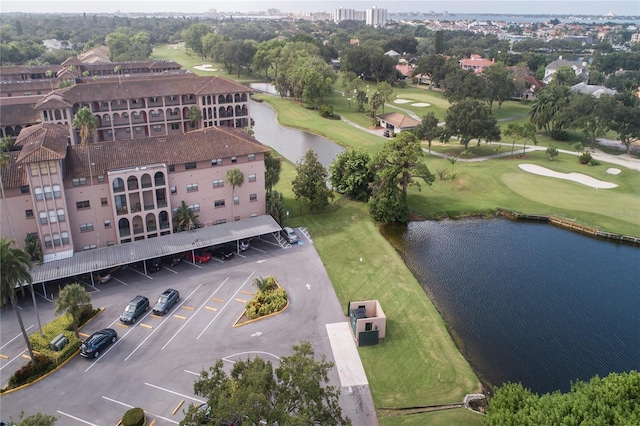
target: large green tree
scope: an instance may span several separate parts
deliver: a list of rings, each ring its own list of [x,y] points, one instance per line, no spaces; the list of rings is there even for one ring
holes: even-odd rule
[[[482,75],[486,83],[486,87],[485,98],[491,110],[494,101],[498,103],[498,109],[500,109],[503,102],[511,98],[515,91],[515,84],[513,74],[503,63],[495,63],[495,64],[485,69]]]
[[[588,382],[579,381],[573,384],[569,393],[556,392],[539,396],[519,384],[507,384],[497,389],[488,406],[484,420],[486,425],[493,426],[513,425],[524,426],[555,425],[640,425],[640,373],[632,371],[627,373],[612,373],[604,378],[594,377]]]
[[[276,157],[269,151],[264,154],[265,174],[265,188],[267,193],[271,192],[274,186],[279,182],[282,165],[282,161],[280,157]]]
[[[79,130],[82,145],[86,145],[92,137],[93,133],[97,127],[97,118],[92,113],[86,106],[79,109],[76,113],[73,120],[72,125],[73,128]]]
[[[618,133],[619,139],[626,148],[626,153],[630,154],[631,143],[640,140],[640,100],[630,92],[616,95],[616,103],[612,115],[612,121],[610,124],[611,128]]]
[[[531,142],[537,145],[536,129],[534,125],[530,123],[526,123],[522,125],[515,123],[510,123],[504,133],[505,136],[512,138],[512,155],[514,154],[515,144],[520,141],[524,141],[523,148],[523,155],[525,154],[527,142]]]
[[[438,125],[439,121],[433,112],[428,112],[422,119],[419,125],[414,129],[414,133],[419,140],[427,140],[428,144],[428,149],[429,155],[431,152],[431,145],[432,141],[438,137],[440,132]]]
[[[144,30],[133,34],[128,28],[122,28],[117,31],[106,36],[106,44],[109,50],[109,57],[113,62],[132,61],[141,61],[149,59],[152,52],[151,41],[149,33]]]
[[[329,181],[334,189],[338,192],[346,195],[357,201],[368,201],[371,193],[371,183],[373,182],[374,174],[371,168],[371,157],[363,148],[358,147],[354,148],[350,148],[339,154],[330,166],[330,176]]]
[[[22,250],[12,247],[15,241],[2,238],[0,242],[0,302],[3,307],[8,302],[10,302],[14,311],[30,357],[33,362],[36,362],[33,352],[17,303],[17,291],[24,295],[24,286],[28,284],[33,293],[32,284],[33,281],[30,272],[32,265],[29,255]]]
[[[241,187],[244,182],[244,175],[239,168],[232,168],[227,171],[225,181],[232,186],[232,199],[235,199],[235,187]],[[232,202],[232,216],[233,214],[233,204],[236,202]]]
[[[296,163],[297,177],[292,181],[293,191],[297,200],[301,198],[310,204],[310,210],[316,210],[328,205],[330,199],[334,199],[334,194],[327,186],[328,173],[325,167],[318,161],[318,156],[312,149],[308,149],[302,159]]]
[[[343,417],[338,401],[340,392],[338,388],[329,385],[328,373],[335,366],[324,357],[316,361],[314,352],[309,342],[302,341],[299,345],[293,345],[293,354],[281,358],[278,367],[274,370],[272,364],[259,357],[239,361],[234,364],[229,375],[225,372],[222,360],[218,360],[208,371],[202,371],[199,378],[194,385],[194,393],[207,399],[208,410],[198,410],[197,405],[191,405],[180,424],[185,426],[192,425],[221,425],[239,419],[246,424],[287,425],[351,425],[350,419]]]
[[[597,97],[587,94],[582,94],[578,93],[573,96],[568,107],[572,116],[571,127],[580,129],[588,140],[592,149],[594,149],[597,139],[605,134],[610,128],[616,105],[613,96],[604,95]]]
[[[78,338],[80,338],[79,331],[78,329],[80,317],[83,311],[90,303],[90,295],[80,283],[73,283],[68,285],[67,285],[60,291],[59,298],[56,302],[56,307],[55,312],[58,314],[65,311],[71,315],[73,330]]]
[[[468,150],[468,144],[473,139],[486,139],[499,140],[500,131],[496,121],[487,105],[476,99],[466,99],[451,105],[447,112],[446,119],[446,126],[447,134],[451,136],[457,136],[461,144]]]
[[[201,225],[198,219],[198,215],[195,215],[194,211],[187,205],[185,201],[182,201],[181,205],[177,209],[175,214],[173,218],[174,228],[174,232],[189,231],[200,227]]]
[[[203,59],[210,52],[205,51],[203,43],[203,37],[208,34],[214,32],[212,27],[209,25],[201,23],[196,23],[183,30],[181,34],[186,48],[191,50]]]

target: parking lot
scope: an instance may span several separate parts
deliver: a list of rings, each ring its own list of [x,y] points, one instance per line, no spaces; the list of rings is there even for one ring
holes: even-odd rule
[[[258,356],[277,365],[280,356],[291,354],[291,346],[303,340],[310,341],[318,357],[325,355],[328,360],[334,360],[332,345],[327,333],[327,325],[346,322],[344,314],[322,264],[309,237],[298,230],[301,243],[283,248],[272,238],[252,239],[250,249],[227,260],[212,259],[208,263],[194,264],[185,261],[173,267],[164,266],[149,276],[134,268],[122,268],[115,272],[111,281],[94,287],[85,282],[95,307],[104,307],[104,312],[82,329],[86,335],[103,328],[114,328],[119,339],[95,360],[77,356],[53,375],[25,389],[1,397],[2,419],[18,418],[21,410],[28,414],[39,412],[56,415],[64,425],[115,425],[128,408],[141,406],[156,425],[178,424],[189,404],[201,404],[205,398],[193,394],[193,384],[200,372],[222,358],[229,370],[235,360]],[[252,280],[273,274],[289,294],[290,306],[283,314],[239,327],[233,327],[256,289]],[[341,361],[331,373],[331,384],[342,388],[341,405],[356,426],[377,424],[373,404],[365,377],[345,384],[342,372],[338,374]],[[0,376],[5,384],[11,373],[24,363],[24,345],[13,311],[5,309],[1,316]],[[169,287],[180,291],[180,298],[165,316],[155,315],[150,308],[134,324],[122,324],[118,317],[126,305],[136,294],[148,297],[152,307],[159,295]],[[30,334],[38,329],[29,297],[21,301],[21,312]],[[54,305],[39,295],[37,303],[43,324],[53,318]],[[55,297],[58,288],[49,284],[46,291]]]

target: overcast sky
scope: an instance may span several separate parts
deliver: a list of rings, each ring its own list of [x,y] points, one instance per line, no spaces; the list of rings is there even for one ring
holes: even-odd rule
[[[94,13],[133,12],[202,12],[213,9],[223,12],[239,11],[243,12],[254,11],[264,11],[268,8],[280,9],[283,13],[332,11],[340,7],[362,10],[373,7],[385,8],[390,12],[426,12],[433,11],[440,13],[447,11],[451,13],[493,13],[603,15],[607,14],[640,16],[640,0],[620,1],[563,0],[559,1],[511,0],[492,0],[406,1],[380,1],[376,0],[366,1],[332,1],[300,0],[280,1],[276,0],[194,1],[163,1],[151,0],[117,1],[74,0],[68,1],[48,0],[34,0],[8,1],[2,0],[0,6],[2,12],[36,12],[55,13],[59,12]]]

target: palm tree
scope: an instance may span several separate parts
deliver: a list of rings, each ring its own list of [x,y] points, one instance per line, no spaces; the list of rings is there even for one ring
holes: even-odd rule
[[[232,201],[234,198],[235,187],[241,187],[244,182],[244,175],[239,168],[234,168],[227,171],[226,178],[226,182],[232,186]],[[232,204],[232,217],[233,215],[233,202]]]
[[[41,264],[43,260],[43,256],[42,249],[40,241],[37,237],[37,234],[32,233],[28,233],[25,239],[25,250],[30,256],[32,261],[36,261]]]
[[[75,115],[73,120],[72,127],[79,130],[82,145],[86,145],[92,136],[94,131],[97,127],[97,118],[92,113],[89,108],[85,106],[77,111]]]
[[[76,337],[80,338],[78,327],[81,314],[83,311],[84,307],[90,303],[90,296],[82,286],[77,283],[73,283],[66,286],[60,291],[59,298],[56,304],[55,314],[65,311],[71,315],[72,319],[73,327]]]
[[[202,117],[201,111],[195,106],[193,106],[189,109],[188,116],[189,120],[192,128],[196,128]]]
[[[14,240],[8,240],[4,237],[0,242],[0,301],[3,306],[9,299],[15,313],[32,362],[36,362],[30,342],[28,338],[20,312],[17,305],[16,296],[17,298],[16,290],[19,289],[24,296],[24,284],[28,284],[33,292],[32,285],[32,277],[29,271],[32,266],[31,262],[27,253],[20,249],[10,247],[15,244]]]
[[[371,111],[373,126],[376,126],[377,120],[377,110],[380,106],[384,104],[384,98],[382,94],[380,92],[376,91],[371,97],[369,101],[370,107],[371,107]]]
[[[183,201],[181,205],[177,210],[174,217],[173,222],[174,222],[175,232],[187,231],[195,229],[200,227],[200,224],[198,220],[198,216],[194,214],[193,210]]]

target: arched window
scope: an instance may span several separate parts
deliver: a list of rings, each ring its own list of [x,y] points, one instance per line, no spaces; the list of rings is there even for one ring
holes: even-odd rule
[[[129,176],[127,180],[127,189],[130,190],[134,190],[138,189],[138,181],[136,177],[134,176]]]
[[[112,184],[113,188],[113,192],[115,193],[124,191],[124,183],[123,179],[119,178],[116,178],[113,182]]]
[[[157,186],[164,186],[165,184],[165,177],[163,172],[156,172],[154,176],[155,184]]]

